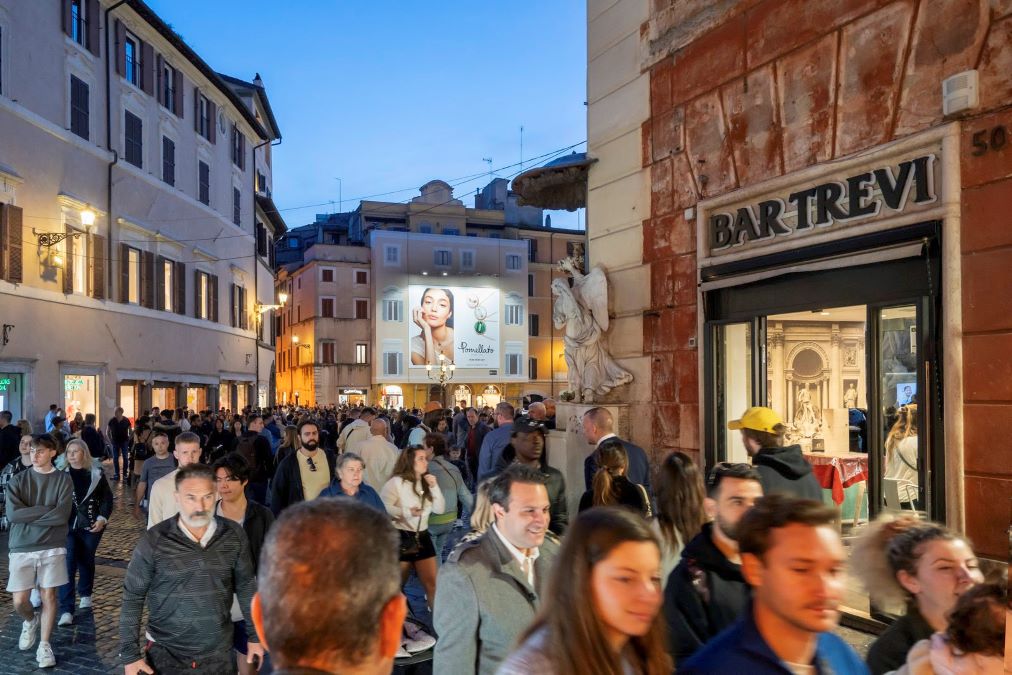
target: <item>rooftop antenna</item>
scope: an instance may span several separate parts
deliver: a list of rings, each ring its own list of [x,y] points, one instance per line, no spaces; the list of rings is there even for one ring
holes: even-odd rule
[[[522,124],[520,127],[520,171],[523,172],[523,141],[524,127]]]
[[[486,162],[489,166],[489,182],[491,182],[493,177],[493,171],[492,166],[493,162],[493,158],[490,157],[486,158],[482,158],[482,161]]]

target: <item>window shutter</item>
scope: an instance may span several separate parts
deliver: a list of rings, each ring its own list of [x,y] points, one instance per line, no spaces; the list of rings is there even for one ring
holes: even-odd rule
[[[5,227],[7,255],[5,270],[5,276],[9,282],[19,284],[23,282],[22,236],[23,210],[19,207],[8,205],[3,208],[4,219],[6,223]]]
[[[162,256],[157,256],[155,264],[155,299],[154,307],[159,310],[172,309],[165,307],[165,276],[164,272],[166,259]]]
[[[141,69],[142,83],[141,81],[142,90],[149,95],[154,94],[155,74],[154,51],[152,45],[142,41],[141,48],[141,56],[142,60]]]
[[[216,127],[217,129],[216,118],[217,114],[215,105],[212,101],[208,100],[209,140],[212,144],[216,144]]]
[[[88,37],[88,48],[91,53],[96,56],[100,56],[101,52],[100,45],[100,6],[98,0],[87,0],[86,7],[86,14],[88,29],[87,33]]]
[[[244,171],[246,167],[245,168],[246,139],[244,135],[240,132],[239,137],[239,168]]]
[[[176,117],[183,118],[183,102],[184,78],[178,69],[173,68],[173,95],[174,99],[172,103],[172,109]]]
[[[125,29],[121,21],[117,19],[114,25],[116,57],[116,70],[118,75],[122,76],[126,73],[125,50]]]
[[[237,286],[234,284],[230,284],[230,325],[233,327],[237,327]]]
[[[210,275],[209,285],[208,283],[210,310],[209,317],[211,321],[218,322],[218,277],[215,275]]]
[[[246,304],[246,287],[239,287],[239,303],[238,307],[239,313],[239,327],[244,330],[248,328],[248,320]]]
[[[152,252],[142,251],[141,256],[140,283],[141,287],[141,305],[147,308],[155,308],[155,291],[156,287],[155,280],[155,256]]]
[[[61,16],[63,32],[70,38],[72,35],[72,4],[71,0],[62,0],[62,11]]]
[[[176,306],[174,311],[178,314],[185,315],[186,297],[186,265],[182,262],[176,262],[174,270],[175,284],[176,286],[174,300]]]
[[[92,253],[92,263],[91,296],[96,299],[103,300],[106,298],[105,277],[105,270],[106,260],[105,255],[106,237],[99,235],[90,235],[90,249]]]
[[[129,247],[126,243],[121,243],[120,248],[119,262],[120,276],[120,292],[119,294],[121,303],[129,303],[129,297],[130,274],[129,263]]]
[[[164,69],[164,60],[161,54],[156,54],[155,59],[155,81],[156,87],[155,96],[157,101],[162,105],[166,107],[170,106],[172,102],[166,101],[164,96],[165,92]]]
[[[194,96],[194,128],[195,132],[200,133],[200,123],[201,119],[200,112],[200,98],[201,98],[199,89],[195,85],[193,90]]]
[[[0,280],[7,279],[7,274],[9,267],[7,260],[10,253],[9,249],[8,232],[8,212],[9,206],[5,204],[0,203]]]
[[[200,317],[203,298],[201,291],[201,272],[195,269],[193,274],[194,282],[194,317],[199,319]]]
[[[73,294],[73,277],[75,261],[74,256],[74,237],[69,236],[65,239],[66,245],[65,250],[65,254],[63,284],[63,290],[65,294]],[[73,231],[69,226],[65,226],[68,235]]]

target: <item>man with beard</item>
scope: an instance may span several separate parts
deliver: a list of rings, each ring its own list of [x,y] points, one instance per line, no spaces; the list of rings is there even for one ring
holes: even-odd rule
[[[503,450],[495,468],[496,475],[514,463],[521,464],[537,469],[543,474],[551,505],[550,512],[551,519],[549,529],[555,534],[561,536],[568,525],[568,509],[564,476],[561,471],[548,465],[545,449],[545,429],[542,423],[526,418],[521,418],[511,426],[511,441]]]
[[[836,526],[838,511],[817,501],[772,494],[762,498],[743,517],[739,524],[739,546],[742,562],[742,574],[752,591],[752,599],[740,618],[679,666],[680,675],[739,673],[758,675],[790,673],[841,673],[867,675],[868,669],[851,647],[832,632],[838,626],[840,615],[839,606],[846,590],[847,555]]]
[[[314,499],[329,486],[336,467],[336,457],[330,451],[319,446],[319,428],[316,422],[307,419],[298,426],[298,433],[300,444],[299,450],[286,456],[277,467],[271,486],[271,501],[270,506],[275,516],[279,515],[283,509],[295,503]]]
[[[707,481],[707,496],[704,503],[708,516],[713,519],[684,547],[680,561],[666,583],[664,608],[669,628],[670,652],[679,665],[707,642],[739,618],[746,609],[750,591],[741,573],[741,561],[738,546],[738,525],[743,515],[763,496],[760,474],[748,464],[720,463],[714,467]]]
[[[190,464],[177,472],[174,478],[179,515],[164,521],[147,530],[136,546],[126,573],[120,620],[120,662],[128,675],[190,671],[229,674],[236,673],[230,608],[235,594],[247,625],[252,625],[250,605],[256,586],[248,540],[240,524],[214,514],[215,485],[213,469],[203,464]],[[247,646],[247,662],[255,664],[264,657],[257,635],[250,633]],[[149,610],[146,655],[140,651],[138,635],[145,601]]]

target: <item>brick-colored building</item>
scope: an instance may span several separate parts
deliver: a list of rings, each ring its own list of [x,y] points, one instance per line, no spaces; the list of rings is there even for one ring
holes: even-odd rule
[[[588,4],[588,152],[599,161],[590,168],[588,208],[589,258],[609,268],[616,296],[613,350],[639,378],[625,398],[653,407],[653,422],[634,425],[633,438],[652,447],[657,456],[677,447],[708,463],[741,456],[738,439],[724,427],[747,406],[779,401],[780,411],[806,450],[841,455],[858,446],[849,431],[848,409],[864,411],[867,428],[859,443],[867,455],[866,502],[873,512],[897,506],[884,445],[898,407],[917,403],[917,506],[930,517],[967,531],[982,555],[1005,560],[1012,488],[1012,453],[999,439],[1012,421],[1012,235],[1005,216],[1012,193],[1012,4],[1004,1],[882,0],[751,0],[721,3],[623,0]],[[978,100],[953,98],[955,112],[943,115],[943,81],[970,71],[955,89],[976,79]]]

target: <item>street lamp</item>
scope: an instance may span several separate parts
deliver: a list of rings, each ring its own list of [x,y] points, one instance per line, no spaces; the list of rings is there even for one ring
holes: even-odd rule
[[[441,352],[438,356],[438,366],[434,368],[432,364],[426,364],[426,372],[429,379],[438,382],[441,389],[441,402],[444,407],[446,406],[446,399],[445,392],[446,386],[454,377],[456,365],[452,363],[447,363],[448,359]]]

